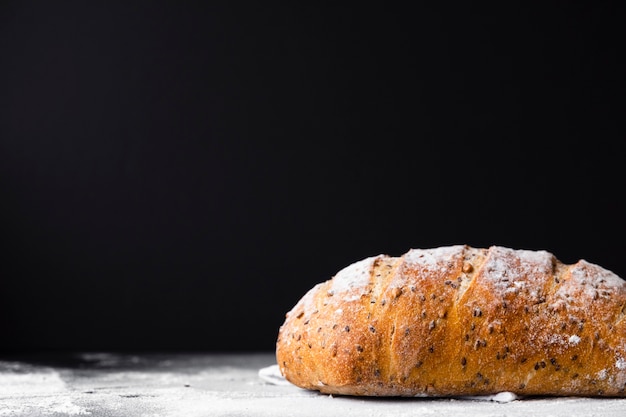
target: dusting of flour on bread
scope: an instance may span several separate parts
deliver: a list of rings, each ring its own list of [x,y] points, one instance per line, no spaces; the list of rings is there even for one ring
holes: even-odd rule
[[[459,254],[463,251],[464,247],[463,245],[456,245],[427,249],[410,249],[404,256],[404,263],[409,266],[420,267],[428,270],[445,272],[447,262],[455,256]]]
[[[507,293],[517,293],[521,290],[528,288],[530,291],[530,297],[537,298],[541,296],[534,290],[541,287],[540,281],[544,275],[550,273],[553,268],[554,257],[550,252],[543,251],[517,250],[496,246],[489,249],[489,254],[483,267],[487,274],[494,290],[501,296]]]
[[[362,291],[366,288],[370,281],[371,272],[375,262],[380,256],[373,257],[370,257],[354,263],[344,268],[337,273],[332,280],[330,290],[333,294],[340,295],[344,301],[348,301],[359,298]],[[351,292],[351,295],[345,294],[345,293]]]

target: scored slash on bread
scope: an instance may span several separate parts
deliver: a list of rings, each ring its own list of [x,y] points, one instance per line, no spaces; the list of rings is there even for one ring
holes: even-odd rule
[[[458,245],[427,249],[412,249],[399,258],[381,255],[364,259],[343,269],[331,279],[310,289],[287,315],[278,335],[276,355],[281,374],[295,385],[325,393],[368,396],[449,396],[493,394],[506,391],[521,395],[586,396],[626,396],[626,281],[602,267],[582,260],[572,265],[565,265],[547,251],[517,250],[496,246],[485,249]]]

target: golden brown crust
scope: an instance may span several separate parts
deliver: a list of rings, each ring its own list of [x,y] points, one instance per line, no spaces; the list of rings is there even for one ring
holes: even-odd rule
[[[334,394],[380,396],[417,396],[478,395],[509,391],[521,395],[626,396],[626,282],[609,271],[583,260],[573,265],[564,265],[548,252],[520,250],[494,246],[486,250],[458,245],[424,250],[411,250],[401,257],[377,256],[356,262],[338,273],[331,279],[312,288],[287,315],[278,337],[276,354],[279,366],[286,379],[301,387]]]

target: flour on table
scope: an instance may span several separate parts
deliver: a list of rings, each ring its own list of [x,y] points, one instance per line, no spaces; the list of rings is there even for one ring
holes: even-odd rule
[[[57,371],[45,372],[13,373],[0,373],[0,386],[2,390],[0,394],[0,416],[25,415],[81,415],[92,414],[84,408],[76,404],[72,400],[70,391]]]

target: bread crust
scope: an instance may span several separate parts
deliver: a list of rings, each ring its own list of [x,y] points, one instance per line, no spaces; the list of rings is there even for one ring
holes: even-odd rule
[[[571,265],[562,264],[550,252],[519,250],[496,246],[485,249],[457,245],[430,249],[413,249],[400,257],[380,255],[356,262],[309,290],[288,314],[279,331],[276,349],[277,362],[284,377],[297,386],[331,394],[367,396],[451,396],[492,394],[507,391],[522,395],[579,396],[626,396],[626,282],[612,272],[583,260]]]

